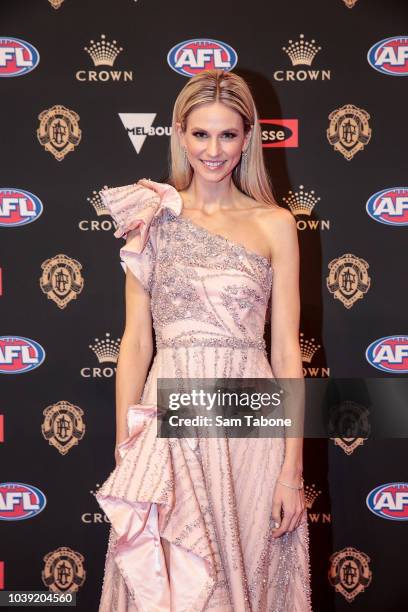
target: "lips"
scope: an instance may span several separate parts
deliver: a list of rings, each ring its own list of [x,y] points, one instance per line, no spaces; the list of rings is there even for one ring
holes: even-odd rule
[[[204,167],[206,167],[212,170],[216,169],[222,166],[225,162],[225,160],[221,161],[199,160],[206,166]]]

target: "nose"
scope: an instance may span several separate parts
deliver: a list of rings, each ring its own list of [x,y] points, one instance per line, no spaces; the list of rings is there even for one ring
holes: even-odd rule
[[[208,140],[207,147],[207,153],[210,157],[214,157],[215,158],[219,154],[220,150],[219,142],[216,137],[213,137]]]

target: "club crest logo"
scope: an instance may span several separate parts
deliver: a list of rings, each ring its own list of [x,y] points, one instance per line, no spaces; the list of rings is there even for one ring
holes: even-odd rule
[[[364,444],[365,438],[330,438],[334,443],[335,446],[339,446],[343,451],[346,455],[350,455],[360,446]]]
[[[54,9],[59,9],[63,3],[65,1],[63,0],[48,0],[51,5]]]
[[[335,299],[339,299],[348,310],[354,305],[357,300],[362,299],[370,287],[371,280],[367,272],[369,265],[364,259],[359,258],[352,254],[345,254],[340,257],[332,260],[328,263],[329,275],[326,280],[328,290],[333,294]]]
[[[57,256],[47,259],[41,266],[43,271],[40,279],[40,286],[43,292],[47,295],[48,299],[52,299],[60,309],[64,309],[69,302],[77,297],[82,290],[84,285],[84,280],[81,274],[82,265],[78,261],[63,254],[58,254]]]
[[[66,401],[60,401],[44,409],[43,413],[45,418],[41,428],[43,437],[63,455],[66,455],[71,448],[76,445],[85,436],[85,425],[83,419],[84,412],[78,407]]]
[[[330,123],[326,133],[329,143],[349,161],[370,142],[372,130],[369,126],[370,116],[368,112],[351,104],[347,104],[329,114],[329,119]]]
[[[329,560],[330,566],[328,576],[330,584],[334,587],[336,591],[342,595],[348,602],[352,602],[358,594],[362,593],[370,584],[372,579],[372,573],[369,566],[370,559],[368,555],[352,547],[347,547],[333,554]]]
[[[363,444],[365,440],[369,438],[371,431],[371,427],[369,419],[369,411],[367,407],[350,400],[344,400],[339,403],[330,407],[328,412],[329,416],[327,424],[329,433],[337,437],[329,437],[338,446],[340,446],[347,455],[351,455],[357,447]]]
[[[67,547],[60,547],[54,551],[46,554],[43,558],[45,565],[42,571],[42,580],[45,586],[52,592],[76,592],[85,583],[86,572],[84,568],[84,556],[81,554]]]
[[[60,161],[80,143],[82,134],[78,123],[80,118],[78,114],[61,105],[54,105],[52,108],[42,111],[38,116],[40,124],[37,130],[37,137],[41,145],[48,151],[53,154],[56,159]]]

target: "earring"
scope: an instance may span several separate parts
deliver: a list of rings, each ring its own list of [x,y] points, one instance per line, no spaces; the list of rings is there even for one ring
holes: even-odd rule
[[[246,150],[245,149],[242,153],[241,159],[242,161],[242,165],[246,165],[246,164],[248,160],[248,155]]]

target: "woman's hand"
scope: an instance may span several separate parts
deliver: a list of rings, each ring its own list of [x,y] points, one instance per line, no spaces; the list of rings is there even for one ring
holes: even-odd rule
[[[115,447],[115,456],[116,466],[118,466],[121,461],[121,457],[118,449],[116,445]]]
[[[284,485],[279,482],[280,480],[294,487],[300,486],[301,482],[299,477],[289,478],[281,474],[276,483],[273,495],[272,504],[272,514],[274,521],[278,523],[279,527],[272,528],[272,537],[278,538],[286,532],[295,530],[300,524],[305,511],[304,489],[297,490]],[[281,511],[283,511],[283,518],[281,518]]]

